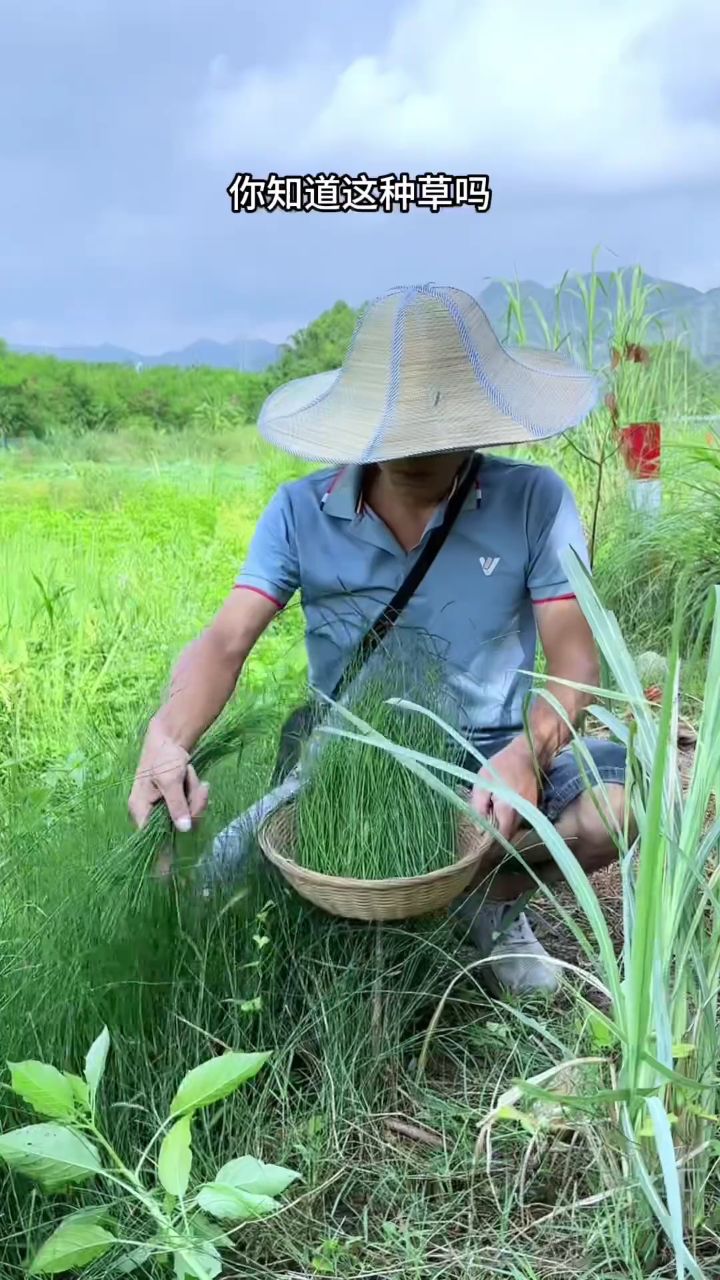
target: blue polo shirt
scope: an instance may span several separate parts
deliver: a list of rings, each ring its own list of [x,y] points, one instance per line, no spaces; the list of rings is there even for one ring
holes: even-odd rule
[[[449,536],[393,632],[391,643],[400,647],[421,637],[439,660],[464,733],[480,744],[522,729],[524,704],[531,685],[537,645],[535,607],[573,595],[563,568],[563,556],[571,546],[588,565],[585,537],[571,490],[551,468],[485,454],[474,490],[470,492]],[[437,510],[418,547],[407,554],[381,519],[362,502],[362,468],[353,466],[319,472],[280,488],[260,519],[236,586],[262,593],[283,608],[299,590],[305,620],[310,684],[330,695],[366,633],[403,581],[432,528],[442,519],[444,504]]]

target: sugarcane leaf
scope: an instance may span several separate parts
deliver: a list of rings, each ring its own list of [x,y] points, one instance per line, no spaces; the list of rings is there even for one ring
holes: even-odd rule
[[[669,1117],[659,1098],[653,1097],[644,1100],[652,1123],[654,1140],[662,1171],[669,1222],[669,1236],[679,1265],[685,1248],[682,1201],[682,1194],[676,1156]]]

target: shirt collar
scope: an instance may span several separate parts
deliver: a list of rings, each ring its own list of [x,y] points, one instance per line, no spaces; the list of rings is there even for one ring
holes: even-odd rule
[[[359,464],[352,464],[343,468],[333,476],[321,500],[321,508],[326,514],[338,518],[350,520],[363,515],[363,494],[364,480],[367,473],[366,468]],[[476,509],[480,504],[482,493],[478,477],[470,489],[463,505],[463,511]],[[458,474],[455,479],[449,498],[455,492],[460,478]]]
[[[338,518],[351,520],[361,512],[364,468],[359,465],[349,465],[335,474],[321,500],[321,509],[327,514]]]

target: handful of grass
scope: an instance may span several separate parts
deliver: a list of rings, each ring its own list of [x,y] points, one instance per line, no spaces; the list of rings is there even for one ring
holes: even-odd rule
[[[308,778],[296,801],[297,827],[296,859],[298,864],[326,875],[372,880],[422,875],[453,864],[456,858],[457,809],[390,754],[376,746],[330,736],[310,767]],[[356,714],[396,744],[448,762],[461,764],[463,753],[456,743],[428,717],[388,705],[387,698],[399,690],[390,690],[386,679],[373,678],[349,704]],[[405,696],[447,718],[447,712],[430,683],[424,682],[422,692],[405,690]]]
[[[151,871],[159,855],[173,843],[176,835],[166,805],[159,803],[144,828],[134,832],[114,851],[99,863],[96,873],[98,888],[115,880],[128,887],[135,903],[142,891],[145,876]],[[247,700],[237,702],[227,710],[199,741],[191,757],[192,763],[201,779],[212,768],[233,757],[238,757],[246,745],[261,734],[265,727],[264,709],[258,704]],[[133,867],[134,874],[129,878],[128,867]]]

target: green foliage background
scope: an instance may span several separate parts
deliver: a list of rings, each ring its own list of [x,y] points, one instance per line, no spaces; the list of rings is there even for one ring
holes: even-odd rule
[[[290,340],[277,363],[264,373],[247,373],[203,367],[188,368],[162,367],[140,369],[118,364],[85,364],[32,355],[15,354],[0,342],[0,439],[49,439],[59,434],[80,435],[87,431],[114,432],[119,429],[176,431],[193,427],[216,431],[253,423],[267,394],[287,379],[336,368],[342,363],[358,314],[344,302],[339,302]]]
[[[277,487],[305,473],[306,466],[265,445],[252,426],[266,394],[285,379],[339,366],[357,315],[339,303],[294,337],[275,366],[261,374],[74,364],[0,351],[0,437],[22,438],[23,447],[0,452],[0,1061],[38,1056],[78,1073],[86,1047],[105,1022],[114,1034],[102,1104],[123,1157],[134,1161],[150,1140],[183,1071],[226,1046],[273,1051],[267,1073],[195,1136],[194,1159],[203,1178],[243,1150],[303,1171],[298,1203],[243,1235],[231,1263],[238,1280],[287,1275],[406,1276],[421,1280],[575,1280],[579,1276],[668,1279],[675,1271],[636,1193],[604,1158],[618,1143],[604,1110],[593,1115],[591,1160],[586,1142],[527,1147],[527,1134],[508,1121],[496,1142],[491,1179],[471,1163],[477,1125],[509,1081],[541,1074],[561,1058],[608,1050],[585,1007],[564,1000],[552,1010],[488,1004],[448,921],[423,921],[374,931],[312,913],[256,860],[247,887],[219,906],[189,893],[185,875],[221,829],[267,789],[280,722],[305,691],[302,613],[293,603],[251,655],[234,710],[247,704],[260,725],[211,768],[211,807],[201,829],[176,844],[178,875],[169,885],[144,874],[126,808],[141,731],[163,693],[171,663],[229,592],[260,512]],[[677,595],[689,573],[680,609],[691,639],[697,612],[718,575],[718,439],[668,428],[664,445],[664,512],[652,523],[627,508],[625,474],[611,438],[609,412],[601,408],[581,429],[528,455],[558,469],[573,487],[586,528],[598,527],[595,583],[635,648],[667,649]],[[619,381],[621,402],[657,406],[663,422],[720,411],[717,384],[667,343],[645,374]],[[69,1206],[0,1170],[0,1277],[15,1277]],[[708,1183],[708,1275],[717,1274],[717,1169]],[[433,1037],[425,1078],[418,1079],[417,1059],[438,1003],[457,978]],[[6,1089],[0,1089],[0,1130],[29,1122]],[[683,664],[681,690],[693,720],[699,718],[690,663]],[[393,1117],[422,1135],[407,1141],[387,1127]],[[152,1263],[138,1271],[139,1280],[158,1280],[165,1273]],[[137,1226],[127,1211],[121,1221],[131,1239]],[[94,1188],[92,1204],[107,1208],[106,1193]],[[86,1279],[108,1280],[105,1262]]]

